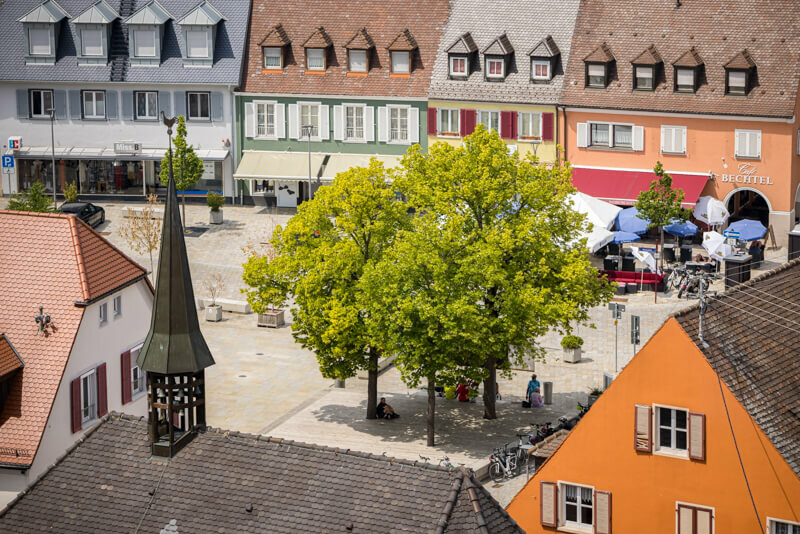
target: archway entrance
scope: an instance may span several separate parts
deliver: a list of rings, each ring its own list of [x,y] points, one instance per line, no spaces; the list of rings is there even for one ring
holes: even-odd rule
[[[727,207],[730,214],[729,222],[734,222],[741,219],[748,219],[759,220],[765,227],[769,227],[770,221],[770,207],[765,197],[757,191],[750,189],[740,189],[730,196],[727,203]]]

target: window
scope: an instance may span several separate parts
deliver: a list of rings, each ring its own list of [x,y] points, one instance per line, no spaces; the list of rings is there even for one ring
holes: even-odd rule
[[[81,422],[85,423],[97,418],[97,377],[96,370],[93,369],[80,377],[81,409]]]
[[[761,158],[761,130],[741,130],[737,129],[735,132],[735,153],[736,157],[747,158]]]
[[[648,90],[650,91],[654,89],[654,67],[650,66],[634,66],[635,75],[634,82],[635,83],[634,88],[638,90]]]
[[[198,30],[186,31],[187,49],[187,57],[192,58],[209,58],[209,50],[208,35],[206,31]]]
[[[282,58],[283,56],[281,47],[263,47],[264,67],[266,69],[283,69]]]
[[[188,119],[193,120],[209,120],[210,118],[209,103],[210,93],[190,92],[187,93],[188,107]]]
[[[445,108],[441,108],[437,111],[439,115],[438,120],[438,135],[447,135],[458,136],[460,132],[459,127],[459,119],[460,111],[459,109]]]
[[[534,80],[551,80],[551,65],[549,61],[537,60],[532,60],[531,69],[531,78]]]
[[[102,30],[93,30],[85,29],[81,31],[81,36],[82,56],[100,56],[104,55],[102,39]]]
[[[579,486],[570,484],[561,484],[563,521],[565,526],[583,529],[591,529],[593,525],[593,489],[590,487]]]
[[[633,144],[633,125],[626,125],[602,123],[590,123],[590,146],[632,148]]]
[[[345,140],[365,140],[364,118],[365,106],[344,105],[345,123]]]
[[[49,29],[33,28],[28,29],[29,49],[29,53],[32,55],[42,55],[47,56],[52,54],[50,37],[51,33]]]
[[[313,71],[325,71],[325,49],[306,49],[306,55],[307,69]]]
[[[302,139],[306,139],[303,128],[303,126],[312,126],[312,137],[319,137],[320,133],[320,114],[319,104],[314,104],[303,103],[299,104],[301,133],[300,138]]]
[[[408,127],[409,121],[409,108],[403,107],[389,107],[390,122],[390,133],[389,138],[390,142],[400,142],[407,143],[409,140],[409,131]]]
[[[99,322],[101,326],[107,322],[107,303],[102,303],[99,307]]]
[[[122,299],[121,295],[119,295],[114,297],[113,302],[113,313],[114,317],[116,317],[121,316],[122,312]]]
[[[733,95],[746,95],[747,75],[745,71],[727,71],[727,93]]]
[[[588,64],[587,69],[587,81],[586,85],[589,87],[599,87],[604,88],[606,85],[606,65],[602,64]]]
[[[30,90],[31,106],[31,117],[38,118],[44,118],[49,117],[49,111],[53,105],[53,92],[50,90]]]
[[[407,51],[391,51],[391,73],[407,74],[410,73],[410,53]]]
[[[348,62],[349,60],[348,70],[351,72],[367,72],[367,50],[348,50]]]
[[[500,111],[478,111],[477,116],[477,122],[483,125],[486,130],[494,130],[500,132]]]
[[[105,95],[104,91],[83,91],[83,112],[84,118],[101,119],[105,118]]]
[[[156,57],[156,38],[155,31],[141,29],[143,30],[134,30],[134,57]]]
[[[453,76],[467,76],[467,58],[462,56],[450,56],[450,74]]]
[[[695,92],[695,69],[691,68],[676,68],[676,91],[681,92]]]
[[[591,123],[591,127],[590,146],[612,146],[609,142],[609,131],[611,127],[609,124],[605,124]]]
[[[713,534],[714,530],[713,519],[713,509],[688,504],[678,503],[676,512],[677,534]]]
[[[519,120],[518,131],[518,137],[521,139],[541,139],[541,113],[531,112],[522,112],[518,113]]]
[[[486,58],[486,76],[489,78],[502,78],[504,75],[504,60],[495,58]]]
[[[768,534],[800,534],[800,523],[772,519],[768,519],[769,527]]]
[[[135,92],[136,104],[136,120],[158,120],[157,92],[153,91],[151,92]]]
[[[263,137],[272,138],[276,137],[276,126],[275,103],[260,102],[255,103],[256,121],[256,137]]]
[[[686,154],[686,127],[682,126],[661,126],[661,149],[662,153],[681,154]]]
[[[140,344],[140,346],[130,351],[131,379],[131,392],[133,398],[146,391],[146,377],[145,372],[138,367],[137,360],[142,348]]]
[[[656,406],[656,450],[677,453],[683,455],[687,453],[688,431],[687,422],[689,413],[685,410]]]

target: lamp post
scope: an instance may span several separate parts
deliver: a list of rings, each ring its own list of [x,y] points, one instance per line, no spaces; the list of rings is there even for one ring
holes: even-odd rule
[[[308,143],[308,200],[311,200],[311,189],[312,185],[311,170],[311,157],[310,140],[315,126],[309,124],[301,126],[304,137],[306,136]]]
[[[52,107],[47,110],[49,114],[51,127],[51,159],[53,182],[53,195],[54,209],[56,206],[56,172],[54,150],[55,143],[54,142],[54,131],[55,109],[56,108]]]

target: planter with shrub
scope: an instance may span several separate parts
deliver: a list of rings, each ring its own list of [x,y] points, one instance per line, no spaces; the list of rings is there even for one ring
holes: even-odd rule
[[[223,224],[223,213],[222,206],[224,205],[225,197],[213,191],[209,191],[207,194],[207,204],[210,209],[210,224]]]
[[[581,337],[573,335],[567,335],[561,340],[561,345],[564,350],[564,361],[568,363],[578,363],[581,359],[583,340]]]

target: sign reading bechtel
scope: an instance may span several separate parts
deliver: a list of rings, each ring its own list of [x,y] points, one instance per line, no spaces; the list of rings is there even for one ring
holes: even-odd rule
[[[738,174],[721,174],[721,181],[723,182],[760,185],[774,185],[774,184],[769,176],[762,176],[756,175],[757,167],[750,163],[740,163],[738,166]]]

